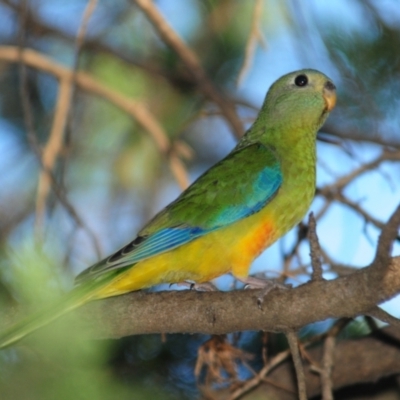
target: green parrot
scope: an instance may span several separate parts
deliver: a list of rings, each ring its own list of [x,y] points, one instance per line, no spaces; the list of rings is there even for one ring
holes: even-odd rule
[[[136,238],[118,251],[85,270],[76,279],[76,288],[57,302],[0,333],[0,348],[11,345],[33,331],[71,310],[89,301],[104,298],[150,287],[162,283],[173,283],[187,281],[202,283],[229,272],[245,283],[251,263],[264,250],[299,222],[307,211],[315,194],[316,142],[317,133],[336,103],[336,87],[328,77],[316,70],[305,69],[284,75],[273,84],[268,92],[257,118],[233,150],[223,159],[203,174],[174,201],[157,214],[138,234]]]

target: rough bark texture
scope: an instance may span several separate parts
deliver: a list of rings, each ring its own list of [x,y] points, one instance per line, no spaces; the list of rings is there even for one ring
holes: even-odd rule
[[[379,267],[375,264],[359,270],[347,276],[328,281],[313,281],[293,289],[284,290],[278,289],[271,291],[265,299],[261,309],[257,306],[257,298],[262,291],[256,290],[240,290],[229,292],[174,291],[151,293],[135,292],[126,295],[90,303],[76,311],[82,318],[83,323],[92,331],[95,338],[117,338],[130,335],[152,333],[194,333],[217,334],[248,330],[261,330],[279,332],[296,329],[311,323],[329,318],[351,317],[369,313],[375,306],[400,292],[400,257],[394,257],[386,268]]]

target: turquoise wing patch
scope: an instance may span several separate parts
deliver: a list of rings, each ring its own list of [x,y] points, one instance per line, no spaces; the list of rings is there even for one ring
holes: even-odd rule
[[[131,266],[140,261],[174,249],[211,232],[229,225],[260,211],[278,192],[283,180],[279,162],[272,151],[259,143],[256,143],[234,151],[201,176],[172,203],[162,211],[142,230],[137,238],[109,257],[99,262],[81,273],[76,279],[77,283],[94,278],[108,271]],[[244,175],[236,169],[240,167],[247,168]]]

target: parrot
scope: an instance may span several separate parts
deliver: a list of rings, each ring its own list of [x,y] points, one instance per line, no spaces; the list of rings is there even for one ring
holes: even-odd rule
[[[86,269],[76,277],[76,286],[67,294],[43,309],[11,326],[0,334],[0,349],[9,346],[66,313],[90,301],[148,288],[163,283],[193,282],[201,284],[227,273],[246,283],[251,264],[260,253],[300,222],[310,206],[315,194],[316,183],[316,143],[317,133],[336,104],[336,88],[331,79],[317,70],[305,69],[286,74],[273,83],[268,92],[256,119],[229,154],[204,173],[139,231],[136,238],[111,255]]]

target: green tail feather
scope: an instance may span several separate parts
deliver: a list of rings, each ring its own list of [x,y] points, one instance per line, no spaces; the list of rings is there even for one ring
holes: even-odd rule
[[[77,308],[95,297],[97,290],[109,283],[115,275],[115,274],[108,274],[94,281],[85,283],[77,287],[70,292],[53,303],[48,307],[33,314],[12,325],[7,329],[0,333],[0,349],[10,346],[31,333],[55,320],[65,314]]]

